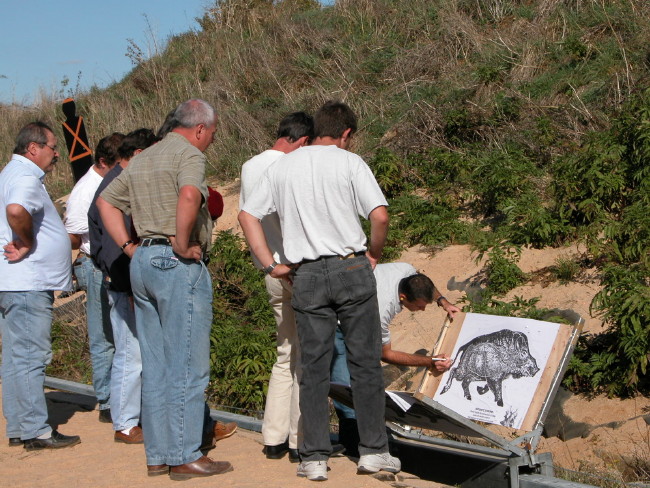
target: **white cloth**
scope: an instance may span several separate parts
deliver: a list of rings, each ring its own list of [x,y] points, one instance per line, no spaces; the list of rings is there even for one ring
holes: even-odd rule
[[[80,235],[82,240],[80,250],[88,255],[91,253],[90,249],[88,215],[88,211],[98,188],[104,178],[96,172],[93,165],[82,178],[77,183],[74,187],[67,201],[66,209],[65,228],[68,234]]]
[[[262,176],[269,167],[285,154],[281,151],[269,149],[250,159],[242,166],[241,177],[241,185],[239,205],[241,209],[249,198],[252,195]],[[275,211],[261,220],[261,221],[266,240],[276,262],[287,264],[289,263],[284,254],[282,236],[282,232],[279,217]],[[262,269],[263,265],[258,261],[255,255],[251,253],[254,263],[257,268]]]
[[[19,261],[10,263],[6,258],[0,259],[0,291],[50,291],[71,289],[71,250],[70,241],[59,215],[42,182],[45,174],[39,167],[30,160],[22,156],[14,154],[11,161],[7,164],[0,174],[0,241],[3,246],[15,238],[6,218],[6,207],[10,204],[17,204],[23,207],[32,217],[34,233],[34,245],[29,254]]]
[[[286,259],[295,264],[305,259],[316,259],[322,256],[345,255],[366,250],[366,238],[358,216],[366,218],[376,207],[388,205],[370,169],[359,156],[335,146],[314,145],[302,147],[282,157],[266,171],[253,193],[241,209],[259,219],[277,211],[280,217]],[[357,215],[350,210],[355,208]]]
[[[396,314],[402,311],[402,306],[399,299],[399,293],[398,289],[400,281],[404,278],[417,274],[416,268],[407,263],[389,263],[385,264],[380,264],[375,267],[374,273],[377,284],[377,295],[380,318],[382,338],[382,346],[391,343],[389,326]]]

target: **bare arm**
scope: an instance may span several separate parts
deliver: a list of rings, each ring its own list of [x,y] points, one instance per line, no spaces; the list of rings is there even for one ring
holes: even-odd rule
[[[104,226],[108,233],[118,246],[120,246],[132,239],[125,225],[123,215],[121,211],[109,203],[100,196],[97,200],[97,206],[101,216]],[[130,244],[123,249],[123,252],[132,258],[137,246],[133,244]]]
[[[190,242],[189,238],[196,221],[202,202],[203,197],[198,188],[191,185],[186,185],[180,188],[176,212],[176,236],[170,239],[175,253],[182,257],[199,261],[202,256],[202,250],[199,242]]]
[[[25,208],[18,204],[9,204],[6,208],[6,214],[8,223],[14,234],[18,237],[3,247],[5,256],[9,262],[19,261],[28,254],[34,244],[33,227],[32,216]]]
[[[409,366],[424,367],[441,372],[445,371],[451,367],[451,360],[443,361],[433,361],[432,356],[428,356],[416,354],[412,354],[400,351],[393,350],[390,343],[382,346],[382,361],[391,364]],[[441,354],[433,357],[448,358],[447,354]]]
[[[70,238],[72,250],[74,250],[79,249],[82,243],[82,240],[81,235],[75,234],[68,234],[69,238]]]
[[[371,230],[370,241],[367,253],[366,254],[370,262],[373,270],[381,257],[381,256],[386,239],[388,230],[389,218],[387,210],[385,206],[378,206],[369,214],[369,218],[371,225]]]
[[[253,253],[264,267],[268,267],[274,260],[273,255],[269,248],[262,228],[261,221],[252,215],[244,211],[239,212],[238,219],[250,248]],[[271,273],[271,276],[275,278],[287,278],[291,272],[291,268],[283,264],[278,264]]]

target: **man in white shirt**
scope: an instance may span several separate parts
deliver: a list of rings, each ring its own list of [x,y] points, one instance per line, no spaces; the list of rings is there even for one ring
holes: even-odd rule
[[[290,461],[299,463],[298,444],[298,428],[300,419],[298,373],[299,369],[298,344],[294,314],[291,304],[292,289],[290,282],[265,274],[265,284],[277,324],[277,359],[272,369],[266,401],[262,430],[265,456],[270,459],[281,459],[288,451]],[[313,134],[313,118],[303,112],[295,112],[284,117],[279,125],[276,142],[273,147],[248,160],[242,167],[241,178],[240,209],[253,193],[264,172],[282,156],[308,144]],[[265,237],[276,263],[290,264],[284,255],[280,220],[276,212],[263,218],[261,222]],[[262,265],[253,254],[253,260],[257,268],[262,269]]]
[[[389,454],[385,427],[383,382],[380,363],[381,343],[375,279],[372,270],[381,256],[388,228],[387,203],[370,169],[360,157],[346,150],[357,127],[356,117],[348,106],[340,102],[327,102],[314,116],[314,142],[286,155],[269,168],[239,215],[239,220],[252,251],[271,277],[293,279],[292,305],[295,312],[301,351],[300,407],[302,416],[303,438],[300,448],[301,461],[297,474],[314,481],[327,480],[327,461],[330,454],[328,394],[329,390],[329,369],[338,318],[341,325],[350,357],[351,373],[360,437],[358,471],[363,472],[400,471],[400,461]],[[299,265],[292,268],[276,261],[266,242],[260,219],[277,211],[281,223],[285,255],[288,261]],[[370,219],[371,227],[369,247],[358,216]]]
[[[58,158],[57,140],[49,126],[41,122],[32,122],[20,130],[12,158],[0,174],[0,238],[3,244],[4,259],[0,260],[0,329],[2,333],[2,391],[3,409],[9,446],[23,446],[27,451],[74,446],[80,442],[79,436],[66,436],[59,433],[47,423],[48,415],[43,389],[46,365],[51,361],[51,343],[50,336],[54,295],[55,290],[69,290],[71,286],[70,266],[71,262],[70,243],[63,225],[43,183],[46,173],[52,171]]]
[[[110,405],[110,390],[111,368],[115,349],[110,316],[110,309],[102,271],[94,264],[91,258],[88,217],[88,212],[96,191],[105,176],[116,164],[118,157],[118,150],[125,135],[118,133],[114,133],[99,140],[94,157],[95,163],[77,183],[73,189],[67,202],[65,224],[73,249],[79,249],[79,254],[73,265],[73,270],[79,286],[86,292],[86,308],[90,355],[93,372],[93,385],[98,403],[100,422],[111,422]]]

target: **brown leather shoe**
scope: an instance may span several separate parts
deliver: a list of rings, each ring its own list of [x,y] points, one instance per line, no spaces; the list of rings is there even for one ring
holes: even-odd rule
[[[214,461],[206,456],[203,456],[192,463],[188,463],[181,465],[170,467],[170,479],[178,481],[181,480],[185,480],[196,477],[204,477],[216,475],[228,472],[233,470],[232,465],[226,461]]]
[[[114,435],[114,441],[129,444],[140,444],[144,443],[142,429],[138,426],[134,426],[131,430],[128,435],[123,433],[120,431],[116,431]]]
[[[162,465],[147,465],[147,475],[151,477],[156,476],[165,475],[169,473],[169,466],[165,464],[160,464]]]
[[[217,421],[214,427],[214,436],[215,442],[229,437],[233,435],[237,431],[238,425],[234,422],[224,423]]]

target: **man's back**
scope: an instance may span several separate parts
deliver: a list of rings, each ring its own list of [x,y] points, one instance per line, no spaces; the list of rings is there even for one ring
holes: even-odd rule
[[[184,136],[171,132],[160,142],[132,158],[128,168],[109,185],[104,194],[116,196],[115,191],[121,194],[115,201],[124,203],[124,208],[130,208],[137,234],[141,238],[176,235],[176,214],[179,191],[182,186],[190,185],[199,189],[206,202],[208,193],[205,177],[205,158],[200,150],[188,143]],[[190,239],[208,245],[211,231],[211,219],[206,205],[202,205]],[[129,199],[124,199],[125,190]]]
[[[334,146],[305,146],[283,157],[268,170],[265,183],[281,217],[285,254],[292,263],[329,255],[344,255],[365,250],[366,237],[359,221],[359,214],[367,218],[374,208],[387,204],[369,168],[359,156]],[[251,210],[257,205],[264,196],[253,195],[251,199]]]

